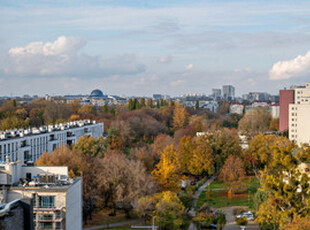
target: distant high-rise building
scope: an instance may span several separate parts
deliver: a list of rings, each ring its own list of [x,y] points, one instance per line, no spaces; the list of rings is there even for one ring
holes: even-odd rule
[[[230,100],[235,98],[235,88],[231,85],[224,85],[223,88],[223,98],[227,100]]]
[[[280,90],[280,98],[279,103],[280,107],[279,116],[279,131],[284,131],[288,130],[289,126],[289,104],[295,103],[294,102],[294,90],[288,90],[284,89],[286,90]]]
[[[218,99],[221,98],[222,94],[221,91],[221,89],[212,89],[212,96],[214,99]]]

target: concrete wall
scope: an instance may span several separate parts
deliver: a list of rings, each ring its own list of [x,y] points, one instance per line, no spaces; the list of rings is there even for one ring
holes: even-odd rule
[[[79,180],[73,184],[68,190],[66,194],[66,230],[82,230],[82,180]]]

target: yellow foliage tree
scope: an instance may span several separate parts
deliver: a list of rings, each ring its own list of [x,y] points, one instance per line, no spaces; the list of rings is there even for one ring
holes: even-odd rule
[[[159,185],[161,185],[165,190],[178,191],[180,187],[181,177],[180,170],[176,161],[177,152],[173,145],[171,145],[166,147],[163,151],[161,156],[160,161],[156,166],[156,169],[152,171],[152,174]]]
[[[185,107],[177,104],[176,105],[174,109],[173,116],[173,124],[174,130],[176,130],[184,127],[186,124],[188,120],[188,114],[185,109]]]

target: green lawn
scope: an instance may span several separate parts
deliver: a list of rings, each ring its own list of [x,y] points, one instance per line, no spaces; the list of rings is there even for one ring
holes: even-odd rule
[[[248,177],[247,182],[247,189],[244,193],[235,194],[232,199],[228,199],[227,196],[227,189],[225,188],[225,184],[216,180],[210,184],[210,199],[206,199],[206,190],[201,193],[196,206],[196,210],[200,207],[205,203],[207,202],[209,206],[216,208],[218,208],[230,206],[248,206],[253,209],[253,197],[259,186],[259,182],[256,177]]]

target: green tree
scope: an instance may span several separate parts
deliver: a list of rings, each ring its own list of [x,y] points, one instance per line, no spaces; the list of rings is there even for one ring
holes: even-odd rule
[[[108,112],[108,105],[106,103],[103,107],[103,114],[109,113]]]
[[[200,104],[199,106],[200,102],[199,100],[200,99],[196,100],[195,108],[198,109],[200,108]]]
[[[162,229],[167,230],[176,230],[181,228],[181,227],[184,223],[183,217],[184,209],[185,209],[177,195],[177,194],[170,191],[166,191],[159,194],[155,194],[155,199],[157,200],[156,204],[156,208],[154,214],[156,222],[157,225],[161,224]]]
[[[142,108],[146,106],[145,98],[143,96],[140,100],[140,108]]]

